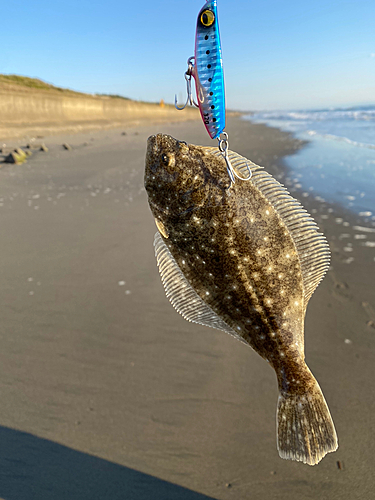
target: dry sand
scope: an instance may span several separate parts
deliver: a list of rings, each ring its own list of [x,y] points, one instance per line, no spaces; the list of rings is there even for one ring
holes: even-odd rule
[[[125,137],[117,130],[43,139],[50,149],[48,153],[37,152],[23,165],[3,164],[0,170],[1,265],[0,395],[0,498],[7,500],[52,499],[111,499],[152,500],[235,499],[362,500],[374,498],[374,339],[375,335],[374,248],[363,243],[375,240],[375,233],[353,229],[357,226],[373,228],[370,222],[309,196],[301,200],[315,215],[333,250],[332,267],[309,304],[306,323],[306,360],[321,384],[337,427],[340,449],[313,467],[280,459],[276,450],[275,415],[278,389],[273,371],[255,352],[221,332],[187,323],[175,312],[164,295],[154,259],[153,240],[155,228],[143,186],[144,159],[147,136],[161,131],[192,143],[212,145],[199,121],[129,129]],[[231,118],[228,125],[231,148],[261,164],[284,181],[289,176],[280,159],[302,145],[286,133]],[[74,149],[66,151],[60,145],[68,141]]]

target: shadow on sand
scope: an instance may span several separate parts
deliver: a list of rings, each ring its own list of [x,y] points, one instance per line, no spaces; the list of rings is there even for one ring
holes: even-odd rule
[[[146,474],[69,448],[27,433],[0,426],[0,498],[7,500],[50,500],[88,500],[103,499],[114,500],[118,499],[135,500],[208,500],[212,498]]]

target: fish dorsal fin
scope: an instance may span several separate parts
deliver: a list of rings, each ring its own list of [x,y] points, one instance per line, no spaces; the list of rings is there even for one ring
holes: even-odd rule
[[[156,232],[154,240],[155,253],[161,278],[166,294],[172,305],[186,320],[206,326],[225,331],[239,340],[247,344],[241,337],[218,316],[200,297],[195,291],[185,277],[161,236],[159,232]]]
[[[288,229],[292,237],[300,260],[303,280],[305,308],[316,288],[325,275],[329,267],[330,259],[330,253],[327,241],[312,218],[299,202],[290,195],[286,188],[282,185],[261,167],[232,151],[228,151],[230,161],[234,169],[242,175],[246,170],[246,163],[252,171],[252,178],[248,181],[235,181],[239,182],[251,182],[267,199],[274,208]],[[206,148],[211,150],[215,156],[223,156],[216,148]]]

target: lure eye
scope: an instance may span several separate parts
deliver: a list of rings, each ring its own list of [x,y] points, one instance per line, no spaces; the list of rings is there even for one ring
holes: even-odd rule
[[[209,27],[213,24],[215,20],[215,16],[213,12],[209,10],[206,10],[201,14],[200,19],[200,20],[203,26],[208,27]]]
[[[164,165],[166,166],[170,165],[169,164],[170,159],[169,159],[168,155],[167,155],[163,153],[161,156],[161,160]]]

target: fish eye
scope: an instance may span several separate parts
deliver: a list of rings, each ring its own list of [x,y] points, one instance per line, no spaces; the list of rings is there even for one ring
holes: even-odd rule
[[[213,12],[210,10],[206,10],[201,14],[200,19],[200,20],[203,26],[208,27],[212,26],[215,20],[215,16]]]
[[[168,156],[164,152],[161,156],[161,160],[164,165],[167,166],[169,165],[170,160]]]

